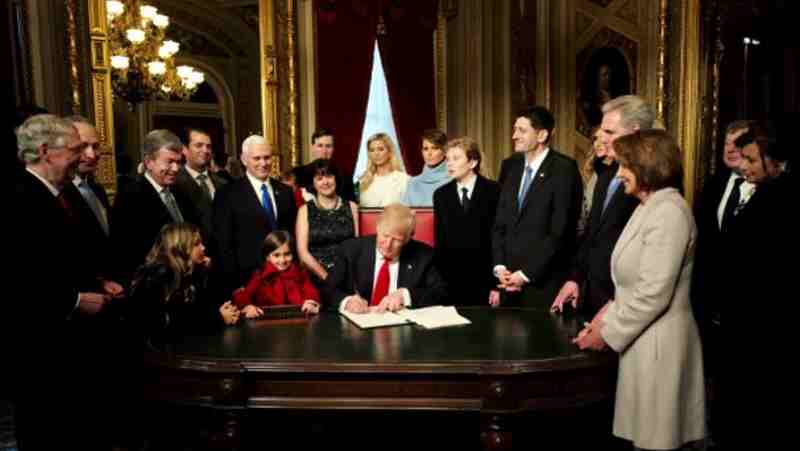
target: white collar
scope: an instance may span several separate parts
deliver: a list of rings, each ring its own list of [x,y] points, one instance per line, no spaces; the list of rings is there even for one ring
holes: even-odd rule
[[[194,179],[198,179],[196,178],[201,175],[205,175],[207,178],[211,178],[210,177],[207,170],[202,172],[195,171],[195,170],[191,168],[188,164],[185,164],[184,167],[189,175]]]
[[[144,174],[145,177],[153,187],[156,191],[156,192],[160,194],[165,191],[169,191],[168,187],[165,187],[156,182],[147,171]]]
[[[261,193],[261,186],[266,184],[270,192],[272,189],[270,181],[270,177],[267,177],[265,181],[260,180],[253,176],[248,172],[246,172],[246,176],[257,193]]]
[[[467,177],[467,181],[463,183],[459,181],[456,181],[457,186],[459,193],[462,188],[466,188],[470,194],[474,189],[477,179],[477,174],[473,173]]]
[[[525,159],[525,166],[535,169],[539,167],[550,151],[549,146],[544,148],[544,150],[535,157],[532,161],[528,162],[528,157],[526,152]]]

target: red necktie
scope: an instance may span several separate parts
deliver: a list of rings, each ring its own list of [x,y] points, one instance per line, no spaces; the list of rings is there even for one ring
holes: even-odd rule
[[[384,260],[384,262],[380,268],[375,286],[372,295],[370,305],[373,306],[378,305],[382,300],[385,297],[389,294],[390,280],[389,266],[390,262],[388,260]]]
[[[62,208],[64,209],[67,217],[72,222],[74,218],[73,213],[70,201],[67,199],[65,191],[62,190],[57,197],[57,199]]]

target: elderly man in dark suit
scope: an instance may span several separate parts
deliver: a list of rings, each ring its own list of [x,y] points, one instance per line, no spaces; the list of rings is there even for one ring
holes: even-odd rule
[[[618,138],[635,132],[652,128],[655,117],[654,109],[639,96],[625,95],[607,102],[602,107],[603,117],[600,129],[601,144],[607,149],[607,158],[614,161],[608,168],[598,175],[585,235],[574,261],[572,272],[554,300],[551,310],[562,312],[564,303],[571,303],[574,308],[580,301],[581,309],[591,317],[610,300],[614,298],[614,285],[611,278],[610,261],[612,252],[621,233],[639,202],[635,197],[626,196],[617,175],[619,165],[615,161],[613,142]]]
[[[19,158],[26,166],[25,170],[13,177],[13,190],[8,199],[14,218],[9,224],[9,236],[23,241],[16,246],[11,246],[8,301],[4,303],[5,326],[1,328],[3,355],[8,364],[4,366],[4,376],[9,378],[6,386],[14,388],[9,393],[15,405],[16,429],[19,449],[98,449],[101,435],[85,424],[96,424],[103,429],[88,400],[93,398],[94,375],[88,375],[81,362],[86,353],[78,336],[81,320],[95,315],[104,309],[109,299],[107,294],[83,291],[79,288],[92,278],[75,259],[81,251],[76,237],[79,226],[74,205],[63,195],[79,164],[83,146],[78,132],[70,121],[52,115],[44,114],[30,117],[16,130]],[[58,376],[53,376],[53,368],[58,368]],[[35,318],[35,327],[29,320]]]
[[[533,305],[551,301],[565,279],[569,266],[569,260],[574,249],[582,199],[582,180],[575,161],[551,148],[549,142],[556,121],[545,107],[535,106],[521,112],[515,122],[513,137],[515,154],[502,162],[500,179],[504,181],[498,205],[492,240],[494,272],[503,291],[502,303]]]
[[[283,230],[294,233],[297,211],[292,189],[270,176],[272,167],[273,149],[262,136],[252,135],[243,141],[241,159],[247,174],[241,179],[222,187],[215,197],[213,208],[212,231],[219,270],[224,280],[222,285],[228,294],[248,281],[252,273],[263,265],[264,261],[261,251],[263,240],[273,230]]]
[[[183,144],[176,135],[166,130],[153,130],[144,138],[143,153],[145,171],[128,190],[119,192],[112,210],[111,219],[114,226],[111,237],[114,249],[118,256],[117,266],[121,278],[129,280],[138,266],[142,264],[163,226],[173,222],[185,222],[198,223],[198,217],[190,200],[179,190],[174,189],[180,165]]]
[[[205,237],[209,238],[211,233],[212,211],[213,199],[219,189],[229,182],[209,170],[213,157],[212,142],[209,134],[205,131],[198,128],[187,127],[184,131],[183,141],[185,146],[182,152],[186,162],[179,170],[176,181],[176,188],[184,193],[192,202],[201,219],[199,225]]]
[[[110,213],[111,207],[105,190],[94,178],[101,156],[101,147],[95,126],[87,119],[81,116],[72,116],[68,118],[78,131],[82,146],[80,161],[71,184],[66,186],[65,193],[73,201],[80,224],[80,237],[82,260],[87,267],[109,294],[120,295],[123,291],[122,285],[111,279],[110,269],[112,256],[110,237]]]
[[[414,228],[414,214],[409,208],[400,204],[387,205],[377,223],[377,235],[352,239],[340,245],[335,263],[323,288],[325,300],[331,308],[357,313],[365,313],[369,311],[395,311],[408,307],[416,307],[439,304],[447,295],[446,284],[435,268],[433,250],[426,244],[410,239]]]

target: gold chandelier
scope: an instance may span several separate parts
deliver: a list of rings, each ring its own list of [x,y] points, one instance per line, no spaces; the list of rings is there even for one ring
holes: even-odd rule
[[[137,0],[106,0],[112,68],[112,87],[115,95],[127,101],[132,109],[137,103],[147,100],[177,98],[187,100],[204,80],[204,74],[187,65],[175,66],[174,56],[180,49],[179,43],[171,40],[165,40],[165,32],[169,24],[169,17],[159,13],[156,7],[141,3]]]

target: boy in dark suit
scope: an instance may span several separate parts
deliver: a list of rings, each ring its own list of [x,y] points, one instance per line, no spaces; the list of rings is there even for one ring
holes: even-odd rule
[[[447,283],[450,293],[450,303],[458,305],[485,305],[488,299],[491,305],[497,305],[499,292],[495,287],[495,280],[492,274],[492,257],[491,236],[500,190],[497,183],[480,175],[481,152],[473,139],[465,137],[449,141],[446,146],[446,162],[448,174],[453,180],[437,189],[433,196],[435,223],[435,254],[437,267]]]

